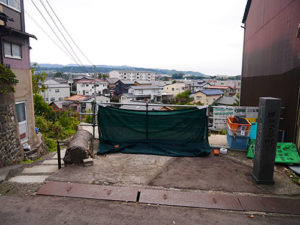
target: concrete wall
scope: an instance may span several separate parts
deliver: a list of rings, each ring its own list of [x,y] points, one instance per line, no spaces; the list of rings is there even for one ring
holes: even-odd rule
[[[2,167],[13,164],[22,160],[23,160],[24,153],[19,140],[19,136],[17,119],[15,106],[15,102],[13,93],[10,94],[0,95],[0,125],[0,167]]]
[[[29,141],[27,142],[31,145],[38,141],[35,132],[34,110],[33,103],[32,84],[32,80],[31,71],[29,70],[16,69],[12,69],[16,76],[19,81],[19,82],[16,86],[16,91],[14,94],[16,103],[17,102],[25,102],[26,104],[26,114],[28,126]]]

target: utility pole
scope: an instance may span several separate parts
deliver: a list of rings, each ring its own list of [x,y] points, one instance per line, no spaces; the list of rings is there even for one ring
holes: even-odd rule
[[[92,107],[93,105],[92,109],[93,107],[93,138],[95,138],[95,129],[96,117],[95,119],[96,111],[96,67],[95,65],[93,66],[94,70],[94,101]]]

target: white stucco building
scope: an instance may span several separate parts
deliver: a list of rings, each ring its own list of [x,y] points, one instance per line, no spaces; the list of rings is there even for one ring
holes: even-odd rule
[[[79,95],[92,96],[94,93],[94,80],[81,80],[76,83],[77,94]],[[108,89],[108,82],[105,81],[100,79],[96,79],[96,95],[100,95],[104,94],[104,90]]]
[[[114,70],[110,72],[109,73],[109,78],[115,78],[123,80],[138,81],[154,81],[156,78],[156,73],[147,71],[136,71],[118,70]]]
[[[46,91],[39,94],[43,95],[42,96],[45,102],[49,104],[52,102],[63,101],[65,98],[70,97],[70,87],[68,83],[66,82],[62,83],[57,81],[53,79],[49,79],[44,82],[44,85],[48,86],[47,87]]]
[[[133,86],[128,89],[128,93],[123,94],[120,99],[121,103],[124,103],[132,101],[137,101],[141,100],[143,101],[147,99],[151,101],[159,102],[162,98],[162,93],[163,87],[152,85],[148,85],[146,86]]]

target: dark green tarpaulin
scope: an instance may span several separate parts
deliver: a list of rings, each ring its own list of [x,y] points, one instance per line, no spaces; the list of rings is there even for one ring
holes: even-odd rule
[[[107,107],[99,106],[98,114],[99,132],[100,141],[98,150],[98,154],[114,153],[118,152],[162,155],[175,156],[204,156],[210,154],[210,149],[208,141],[208,129],[206,113],[206,109],[188,109],[172,111],[149,111],[147,116],[146,111],[139,111],[119,109],[111,107]]]

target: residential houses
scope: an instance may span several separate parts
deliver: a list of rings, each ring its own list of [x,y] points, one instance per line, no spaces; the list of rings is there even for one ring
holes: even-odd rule
[[[184,81],[186,85],[186,89],[190,90],[192,92],[190,93],[195,93],[199,91],[204,89],[205,87],[209,85],[206,81],[202,80],[184,80]]]
[[[108,82],[100,79],[96,79],[94,82],[94,79],[83,79],[76,82],[76,86],[77,94],[79,95],[83,95],[90,96],[94,95],[95,90],[96,91],[96,95],[99,95],[108,94]],[[94,84],[96,88],[94,90]]]
[[[82,112],[87,112],[92,111],[92,102],[95,100],[94,97],[90,97],[90,98],[85,100],[84,99],[85,103],[82,103],[83,107]],[[110,103],[110,99],[109,97],[101,96],[96,96],[96,102],[100,104],[103,103]]]
[[[65,99],[65,101],[63,103],[63,110],[72,110],[74,112],[81,112],[85,111],[85,106],[83,106],[81,102],[86,100],[90,98],[88,96],[80,95],[74,95],[70,97]]]
[[[160,102],[162,99],[162,93],[163,87],[152,85],[147,85],[143,86],[131,86],[128,90],[128,94],[130,94],[133,96],[134,100],[143,100],[147,99],[151,101],[158,102]]]
[[[281,1],[267,0],[263,1],[259,0],[248,0],[242,21],[244,25],[244,45],[242,69],[241,98],[241,106],[258,106],[259,102],[259,97],[273,97],[282,99],[282,108],[280,124],[280,130],[285,130],[285,141],[290,142],[295,142],[300,150],[300,112],[299,108],[300,66],[300,0],[292,0]]]
[[[194,96],[194,103],[199,103],[199,102],[204,105],[210,105],[212,104],[221,97],[222,97],[223,93],[223,92],[219,90],[209,89],[207,90],[201,90],[195,93]]]
[[[163,93],[169,94],[173,95],[174,98],[176,95],[181,93],[187,90],[186,88],[186,84],[182,82],[177,82],[169,85],[165,85],[163,88]]]
[[[70,97],[70,87],[67,81],[64,81],[60,80],[60,82],[54,79],[47,79],[44,83],[44,84],[47,88],[45,91],[40,93],[42,96],[45,102],[49,104],[52,102],[62,101],[66,98]]]
[[[135,86],[135,82],[134,81],[122,80],[118,80],[115,84],[115,86],[112,91],[113,95],[116,96],[120,96],[125,93],[128,93],[128,89],[132,86]]]
[[[114,70],[110,72],[109,73],[109,78],[116,78],[121,80],[136,81],[151,81],[156,80],[156,73],[148,71],[138,71],[120,70]]]
[[[221,90],[224,94],[224,96],[231,96],[235,95],[235,89],[231,88],[233,87],[228,86],[224,86],[208,85],[210,86],[206,86],[205,89],[217,90]]]
[[[32,84],[32,76],[30,66],[30,59],[29,55],[30,45],[30,38],[37,38],[33,35],[26,33],[25,28],[24,11],[23,0],[13,0],[15,1],[0,0],[0,11],[1,15],[0,22],[0,63],[5,66],[11,69],[16,76],[18,81],[19,81],[15,88],[14,98],[15,100],[18,119],[19,138],[22,144],[27,143],[30,145],[34,145],[39,141],[36,135],[35,130]]]

